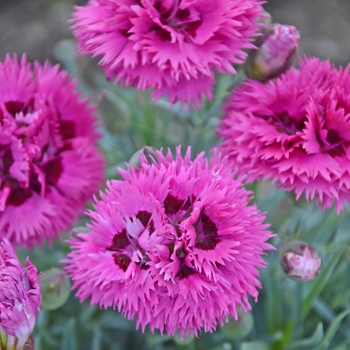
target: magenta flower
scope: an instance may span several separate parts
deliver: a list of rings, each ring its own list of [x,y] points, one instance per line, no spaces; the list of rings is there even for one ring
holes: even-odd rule
[[[13,249],[7,240],[3,239],[0,242],[0,339],[1,349],[8,350],[14,350],[21,349],[27,340],[33,330],[35,323],[36,315],[40,308],[41,299],[40,288],[36,267],[26,258],[26,270],[21,266]]]
[[[197,335],[202,329],[206,332],[215,330],[217,324],[228,320],[228,314],[237,319],[237,306],[249,311],[248,293],[257,301],[260,285],[258,268],[266,267],[261,255],[266,250],[274,248],[265,241],[273,235],[265,229],[268,225],[262,223],[264,218],[255,205],[248,206],[251,196],[233,176],[224,159],[215,153],[209,165],[202,152],[191,162],[189,148],[184,158],[177,147],[176,158],[172,157],[170,150],[166,156],[157,150],[158,160],[150,164],[145,156],[141,156],[140,167],[133,166],[125,170],[119,169],[123,180],[109,182],[106,194],[101,193],[101,201],[95,201],[95,211],[88,212],[92,220],[90,233],[80,233],[77,238],[69,239],[73,250],[64,262],[69,265],[64,268],[73,280],[73,288],[78,288],[77,295],[82,301],[91,296],[91,303],[106,308],[111,306],[117,309],[130,319],[136,316],[138,328],[141,324],[143,332],[148,323],[152,332],[156,329],[172,335],[178,330],[180,334]]]
[[[167,93],[170,102],[193,103],[197,109],[201,105],[203,95],[212,98],[212,86],[214,82],[214,69],[220,72],[236,74],[232,64],[241,64],[246,57],[245,49],[255,47],[250,43],[258,27],[257,18],[263,14],[260,0],[226,0],[222,1],[206,0],[90,0],[86,7],[76,7],[72,19],[74,32],[81,53],[102,56],[100,63],[105,70],[108,78],[141,89],[153,88],[152,97],[156,99]]]
[[[51,67],[48,62],[42,67],[37,61],[32,68],[24,55],[20,61],[15,57],[7,56],[4,62],[0,62],[0,235],[7,238],[14,244],[22,244],[28,247],[41,243],[44,238],[50,242],[51,238],[57,236],[59,231],[69,229],[73,221],[83,209],[87,201],[98,188],[99,183],[102,179],[103,160],[96,146],[97,135],[95,125],[96,120],[92,108],[87,106],[87,100],[81,100],[79,93],[75,91],[75,82],[69,80],[69,76],[57,66]]]
[[[300,69],[293,68],[282,75],[275,81],[270,81],[266,84],[250,80],[234,91],[225,107],[226,113],[219,128],[219,133],[224,140],[220,148],[241,174],[248,174],[247,181],[265,178],[269,178],[288,191],[295,190],[297,200],[304,192],[306,200],[316,199],[316,203],[322,203],[322,208],[330,208],[334,202],[338,212],[343,208],[344,200],[350,202],[350,94],[350,83],[349,68],[336,70],[328,61],[321,61],[315,58],[306,58],[300,61]]]

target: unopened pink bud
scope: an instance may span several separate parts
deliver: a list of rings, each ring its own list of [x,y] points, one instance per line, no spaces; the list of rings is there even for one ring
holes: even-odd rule
[[[40,306],[41,300],[40,287],[36,268],[27,258],[25,263],[27,268],[22,267],[10,243],[6,240],[0,240],[0,334],[0,339],[1,349],[8,350],[22,350],[30,335],[34,327],[36,316]]]
[[[255,44],[258,48],[257,50],[252,50],[249,55],[248,59],[245,66],[245,71],[248,77],[252,79],[256,79],[261,81],[265,81],[276,77],[286,70],[290,68],[297,53],[299,45],[300,35],[297,29],[293,26],[278,24],[271,24],[273,25],[266,26],[261,37],[257,40]]]
[[[291,278],[298,281],[308,281],[313,280],[317,276],[320,271],[321,267],[321,260],[318,253],[314,247],[310,245],[305,242],[297,240],[289,243],[281,249],[281,265],[285,273]]]

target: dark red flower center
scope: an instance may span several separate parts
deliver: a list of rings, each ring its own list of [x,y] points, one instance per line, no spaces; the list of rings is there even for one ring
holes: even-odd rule
[[[76,137],[75,124],[73,121],[65,120],[61,120],[59,123],[59,131],[62,138],[62,140],[70,139]]]
[[[195,270],[190,267],[186,265],[181,265],[181,266],[177,275],[180,279],[188,278],[190,276],[196,273]]]
[[[175,10],[175,8],[171,7],[168,9],[164,7],[162,1],[158,0],[153,5],[160,15],[160,20],[163,25],[170,27],[187,35],[195,39],[197,32],[198,28],[202,25],[203,20],[200,18],[195,20],[191,20],[191,13],[188,8],[184,9],[179,9]],[[151,31],[155,31],[156,35],[163,41],[171,41],[171,36],[170,32],[156,24],[153,24],[150,29]]]
[[[304,129],[307,119],[306,117],[299,119],[293,118],[295,117],[290,116],[288,112],[280,112],[282,113],[277,113],[275,114],[271,117],[266,117],[268,118],[272,118],[273,122],[275,125],[276,129],[280,132],[290,135],[295,135],[296,132],[301,131]]]
[[[53,185],[55,185],[58,181],[63,171],[62,158],[58,156],[43,164],[42,168],[46,175],[46,179],[48,184]]]
[[[200,216],[194,226],[196,231],[197,237],[195,247],[204,250],[213,250],[220,241],[218,237],[218,229],[216,225],[204,212],[202,209]]]
[[[275,127],[277,131],[290,135],[295,135],[299,131],[303,131],[305,128],[305,123],[307,122],[307,118],[305,117],[298,119],[291,116],[286,112],[282,112],[266,118],[271,120]],[[347,141],[341,138],[338,131],[333,129],[327,130],[327,135],[326,140],[323,140],[320,135],[318,130],[315,130],[315,135],[316,139],[322,150],[322,152],[326,152],[333,157],[337,156],[341,156],[345,154],[345,151],[343,145]],[[298,143],[302,140],[301,136],[289,140],[283,143],[284,151],[294,147]]]
[[[107,247],[106,250],[110,251],[114,251],[113,258],[116,265],[117,265],[125,272],[131,262],[131,258],[132,250],[136,248],[143,254],[144,260],[139,263],[142,270],[148,268],[147,262],[148,258],[140,245],[136,239],[128,235],[125,227],[122,231],[114,235],[113,237],[111,246]],[[152,219],[150,221],[152,214],[144,210],[137,212],[136,217],[142,224],[146,229],[148,226],[150,234],[154,231],[154,224]],[[126,249],[129,247],[130,249]]]
[[[115,264],[119,266],[124,272],[126,271],[128,267],[131,262],[131,258],[128,255],[124,254],[113,254],[113,256]]]
[[[32,111],[34,107],[34,100],[30,98],[29,102],[26,103],[22,101],[7,101],[3,103],[3,105],[8,113],[14,118],[15,118],[17,114],[21,112],[25,114],[26,114]],[[2,120],[4,115],[3,114],[1,107],[0,109],[0,121]]]
[[[176,252],[176,254],[180,261],[180,267],[176,276],[177,277],[178,277],[181,279],[189,277],[191,275],[195,274],[196,272],[194,269],[185,264],[185,260],[186,254],[183,248],[179,248]]]
[[[168,215],[169,214],[174,214],[181,210],[182,206],[183,208],[184,200],[178,198],[170,194],[168,194],[164,201],[163,205],[165,209],[165,213]]]
[[[194,225],[196,231],[197,237],[195,246],[200,249],[205,250],[213,250],[220,241],[218,237],[218,229],[216,225],[205,213],[203,209],[198,219]],[[166,214],[170,216],[169,222],[173,222],[173,225],[178,236],[180,237],[182,233],[181,234],[180,230],[178,223],[188,218],[191,214],[192,205],[196,198],[195,196],[188,197],[186,201],[178,198],[171,194],[168,194],[163,204]],[[176,213],[178,217],[174,222],[171,219]]]

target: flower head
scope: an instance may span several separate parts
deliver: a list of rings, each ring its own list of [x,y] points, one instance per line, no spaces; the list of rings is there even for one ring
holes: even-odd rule
[[[78,41],[81,53],[102,56],[100,63],[105,70],[108,78],[115,79],[116,83],[123,82],[127,85],[142,89],[153,88],[152,96],[156,99],[167,93],[170,102],[193,103],[197,109],[201,103],[203,94],[210,98],[212,97],[212,85],[214,81],[214,69],[226,73],[236,73],[233,64],[241,64],[246,56],[244,49],[252,48],[252,38],[259,25],[256,20],[264,13],[259,0],[145,0],[89,0],[88,6],[76,7],[72,18],[74,34]]]
[[[75,218],[83,209],[87,201],[98,188],[99,183],[102,179],[103,161],[96,145],[97,135],[94,125],[96,121],[92,108],[87,106],[87,100],[80,100],[79,93],[75,91],[76,82],[70,81],[67,73],[59,70],[58,66],[51,67],[48,62],[41,66],[37,61],[32,68],[24,55],[19,63],[17,57],[8,56],[0,65],[0,234],[15,244],[20,244],[30,247],[34,244],[41,244],[44,237],[49,241],[61,231],[69,228]]]
[[[259,273],[257,269],[266,266],[261,256],[265,250],[273,248],[265,241],[273,235],[265,229],[268,225],[262,224],[264,217],[254,205],[248,206],[251,196],[233,176],[226,163],[217,153],[208,164],[202,152],[191,162],[189,149],[183,158],[178,147],[175,159],[170,152],[165,156],[158,150],[157,161],[148,162],[146,156],[142,156],[139,169],[134,165],[125,170],[119,170],[124,180],[108,182],[108,190],[95,205],[96,211],[89,212],[92,221],[90,233],[81,233],[70,241],[73,250],[64,262],[69,265],[64,268],[73,280],[73,288],[78,288],[77,296],[82,300],[91,297],[91,303],[106,307],[113,306],[129,318],[137,317],[137,326],[141,325],[143,331],[148,323],[152,332],[156,329],[172,335],[178,330],[180,334],[197,335],[200,330],[213,331],[218,323],[227,322],[229,314],[237,318],[236,307],[241,306],[245,311],[250,309],[248,293],[256,300],[261,285],[258,279]]]
[[[281,250],[281,265],[284,271],[289,277],[298,281],[308,281],[312,280],[319,274],[321,267],[321,260],[317,251],[314,247],[302,241],[293,241],[284,246]]]
[[[266,84],[256,81],[249,80],[233,92],[225,108],[226,112],[219,128],[219,134],[224,138],[220,148],[241,174],[248,174],[248,181],[263,178],[270,178],[288,191],[295,190],[297,199],[304,193],[307,201],[316,197],[316,203],[322,203],[322,208],[330,208],[335,202],[338,212],[343,208],[344,200],[350,202],[350,84],[349,67],[338,70],[327,61],[321,61],[315,58],[306,58],[300,61],[300,69],[293,68],[283,74],[275,81],[270,81]]]
[[[255,44],[259,48],[256,50],[251,50],[248,60],[246,61],[245,68],[246,73],[249,78],[265,81],[276,77],[286,70],[290,68],[297,53],[299,45],[300,34],[297,29],[293,26],[278,24],[266,25],[262,36],[257,39]]]
[[[7,240],[3,239],[0,242],[0,339],[1,349],[16,350],[22,348],[29,337],[34,327],[35,323],[36,315],[40,308],[41,299],[40,288],[36,267],[32,265],[28,258],[25,260],[26,268],[23,268],[19,262],[13,248]]]

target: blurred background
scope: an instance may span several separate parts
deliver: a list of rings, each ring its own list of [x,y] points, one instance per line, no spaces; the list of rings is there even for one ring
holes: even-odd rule
[[[7,52],[27,53],[30,60],[38,59],[42,62],[47,58],[53,61],[57,61],[54,52],[55,45],[61,39],[71,37],[68,22],[74,4],[85,4],[88,0],[0,0],[0,57],[4,57]],[[301,53],[330,59],[335,65],[346,65],[350,60],[350,0],[269,0],[264,8],[272,15],[273,21],[296,26],[301,33]]]

